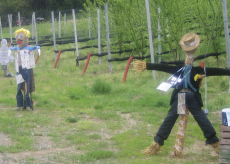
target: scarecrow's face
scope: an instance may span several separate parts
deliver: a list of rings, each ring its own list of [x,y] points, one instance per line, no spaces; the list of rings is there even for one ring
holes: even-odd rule
[[[28,39],[25,34],[24,32],[19,32],[16,36],[16,41],[18,45],[18,46],[21,50],[22,48],[27,46],[28,44]]]

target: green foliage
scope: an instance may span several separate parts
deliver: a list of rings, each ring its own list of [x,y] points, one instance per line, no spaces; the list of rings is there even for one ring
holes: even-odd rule
[[[0,97],[0,135],[1,141],[0,152],[6,156],[18,157],[19,159],[3,158],[5,163],[38,163],[42,161],[35,156],[44,149],[50,154],[41,154],[41,159],[45,158],[47,163],[130,163],[134,164],[145,163],[195,163],[199,164],[208,163],[218,163],[218,157],[212,155],[214,150],[208,147],[202,148],[196,146],[205,145],[203,134],[193,117],[190,114],[184,147],[186,151],[185,158],[179,160],[170,156],[175,141],[177,129],[177,122],[159,155],[153,157],[141,154],[140,151],[149,146],[168,112],[171,92],[163,93],[155,89],[160,83],[169,77],[168,73],[156,72],[157,79],[153,79],[151,71],[145,71],[138,75],[130,70],[126,82],[122,83],[126,61],[113,63],[113,72],[108,74],[108,61],[107,57],[102,57],[102,64],[98,65],[98,58],[94,56],[90,59],[90,63],[85,74],[80,76],[86,61],[80,61],[80,66],[76,66],[76,53],[66,51],[61,55],[57,67],[53,70],[54,57],[53,48],[46,46],[42,46],[42,53],[34,70],[36,85],[36,90],[33,94],[33,98],[35,110],[31,112],[21,111],[11,111],[16,105],[15,94],[17,87],[14,78],[4,78],[1,73],[0,84],[1,88]],[[178,42],[181,36],[186,32],[202,32],[200,36],[204,40],[197,54],[204,54],[207,50],[214,51],[212,41],[208,47],[208,40],[211,28],[204,27],[200,21],[195,21],[209,16],[218,20],[215,24],[214,19],[204,20],[206,24],[220,27],[220,10],[217,1],[202,1],[191,0],[179,1],[151,0],[150,5],[153,35],[158,34],[157,27],[158,14],[157,9],[159,5],[163,5],[160,19],[162,27],[161,33],[164,39],[160,43],[154,38],[154,45],[162,45],[163,50],[178,49],[167,55],[162,55],[162,59],[170,61],[181,57]],[[148,36],[144,1],[132,0],[125,1],[119,0],[108,0],[111,33],[116,34],[111,39],[112,43],[119,41],[120,45],[113,45],[112,49],[117,50],[134,49],[133,54],[148,55],[149,49],[145,47],[148,43]],[[219,137],[219,125],[221,121],[220,115],[221,109],[230,106],[228,90],[228,77],[217,76],[219,77],[207,77],[207,99],[209,112],[208,116]],[[89,13],[91,17],[92,30],[96,33],[97,24],[96,11],[98,6],[101,10],[102,43],[106,44],[105,34],[104,1],[98,0],[92,2],[88,0],[85,4],[86,11],[77,16],[77,29],[83,33],[87,32]],[[226,55],[220,55],[217,64],[214,56],[206,59],[204,64],[208,67],[226,68]],[[46,22],[37,25],[39,39],[44,39],[45,35],[52,36],[52,23]],[[67,37],[73,37],[73,21],[66,21],[66,27],[62,29]],[[74,42],[69,44],[57,45],[57,49],[63,49],[74,48]],[[98,49],[92,48],[85,50],[80,50],[80,57],[90,52],[96,53]],[[94,45],[98,41],[90,41],[86,43],[79,42],[79,47]],[[205,101],[205,85],[204,80],[200,91]],[[30,158],[25,158],[20,154],[28,151],[32,152]],[[14,63],[9,63],[9,71],[14,73]],[[196,9],[199,4],[200,9],[209,10],[197,14]],[[9,29],[3,28],[4,36],[9,36]],[[223,51],[224,38],[221,38],[220,50]],[[121,57],[116,54],[112,54],[112,58]],[[124,56],[128,56],[132,53],[123,53]],[[199,27],[191,31],[190,27]],[[131,43],[123,43],[129,39]],[[62,3],[70,4],[69,0]],[[30,31],[32,26],[26,26]],[[67,17],[71,20],[71,13]],[[57,22],[54,27],[59,27]],[[15,153],[13,156],[7,153]],[[13,31],[18,28],[14,26]],[[206,36],[204,30],[208,31]],[[41,147],[48,144],[48,147]],[[105,53],[106,48],[102,48]]]
[[[64,53],[57,66],[56,70],[53,69],[53,56],[44,54],[50,54],[54,51],[49,47],[43,47],[43,55],[39,58],[39,63],[34,69],[36,84],[36,90],[33,94],[33,99],[35,103],[35,109],[33,112],[19,111],[11,111],[16,106],[15,93],[17,87],[12,78],[2,78],[0,85],[4,86],[0,93],[0,109],[1,113],[0,118],[0,135],[4,134],[14,143],[7,145],[0,145],[0,151],[7,154],[8,152],[15,153],[30,151],[35,152],[38,150],[37,144],[46,138],[48,143],[52,143],[52,147],[44,148],[48,151],[52,149],[55,152],[48,155],[47,163],[51,162],[58,163],[137,163],[170,163],[178,163],[178,159],[171,158],[169,154],[174,144],[177,130],[177,123],[174,127],[162,150],[158,156],[151,157],[141,154],[140,151],[150,145],[159,127],[167,114],[170,107],[169,103],[170,99],[171,91],[167,93],[160,92],[155,89],[161,82],[169,77],[168,73],[156,72],[157,79],[153,79],[152,75],[150,71],[145,71],[137,76],[133,71],[129,71],[126,83],[122,83],[122,79],[126,62],[117,62],[113,64],[113,73],[108,73],[107,58],[102,58],[102,65],[97,64],[98,58],[91,57],[92,64],[88,68],[84,76],[81,76],[85,61],[81,61],[81,66],[76,67],[75,62],[75,57],[69,52]],[[229,106],[229,97],[227,91],[222,89],[228,87],[228,77],[218,77],[207,77],[208,89],[208,100],[209,118],[217,132],[219,127],[220,121],[216,113],[220,111],[224,107]],[[191,116],[189,120],[186,141],[184,147],[187,149],[184,162],[204,163],[211,158],[213,162],[218,162],[218,157],[211,157],[213,149],[209,148],[201,151],[205,153],[194,153],[195,145],[205,141],[201,130]],[[100,85],[109,84],[111,91],[105,94],[92,94],[92,89],[98,79]],[[207,67],[212,67],[216,64],[211,58],[207,58]],[[225,67],[225,55],[219,61],[222,67]],[[72,119],[70,116],[74,116],[78,122],[70,123]],[[201,93],[204,97],[204,81],[203,81]],[[194,155],[199,159],[199,161],[193,160]],[[31,162],[32,156],[30,160],[23,158],[24,161]],[[56,147],[61,153],[55,153]],[[13,73],[13,66],[10,65],[10,69]],[[64,49],[71,45],[63,45]],[[33,163],[38,162],[36,157]],[[81,155],[77,153],[81,151]]]
[[[217,0],[211,1],[186,0],[182,1],[178,0],[171,1],[159,0],[160,1],[150,0],[150,11],[153,35],[161,34],[162,38],[161,43],[154,36],[154,46],[162,46],[164,51],[168,51],[172,52],[168,56],[172,57],[176,60],[182,60],[185,58],[180,54],[182,54],[179,42],[182,36],[186,33],[190,32],[201,33],[200,37],[205,40],[205,44],[212,46],[212,48],[207,47],[206,51],[213,52],[219,52],[222,48],[223,45],[220,40],[223,34],[223,19],[221,2]],[[118,44],[111,46],[112,49],[117,50],[124,50],[131,49],[133,52],[125,54],[138,54],[141,56],[148,55],[148,36],[145,1],[135,0],[129,0],[125,1],[119,0],[108,0],[109,23],[113,26],[110,26],[110,33],[115,34],[111,42],[118,42]],[[87,13],[93,17],[96,17],[96,12],[97,8],[104,9],[104,0],[97,0],[93,2],[88,0],[84,5]],[[158,31],[157,22],[160,21],[161,31]],[[105,20],[101,19],[102,23],[102,27],[105,27]],[[124,41],[132,41],[128,44]],[[160,6],[160,13],[158,13],[158,9]],[[102,33],[105,35],[105,32]],[[156,53],[157,49],[155,49]]]
[[[225,91],[223,90],[228,90],[228,86],[229,88],[228,83],[226,80],[222,80],[222,82],[221,80],[219,84],[220,90]]]
[[[75,134],[69,134],[66,136],[66,140],[68,140],[73,144],[81,144],[79,143],[83,144],[87,143],[89,140],[85,133],[79,132],[81,133]]]
[[[119,120],[120,116],[119,118],[119,115],[115,114],[117,113],[106,111],[107,112],[100,111],[96,111],[95,114],[95,116],[103,120]]]
[[[32,12],[36,12],[36,16],[45,17],[46,19],[50,18],[50,12],[56,10],[64,10],[74,8],[82,8],[85,1],[86,0],[78,0],[77,2],[74,0],[48,0],[44,1],[40,0],[32,0],[28,1],[22,0],[21,1],[15,0],[9,1],[11,2],[0,1],[0,5],[3,6],[5,6],[0,9],[0,13],[2,20],[2,21],[7,22],[7,14],[12,14],[13,18],[13,25],[14,25],[17,19],[18,12],[20,12],[21,17],[25,16],[26,15],[31,15]],[[28,16],[25,18],[29,19],[32,18]]]
[[[91,134],[93,135],[89,135],[89,138],[97,139],[101,139],[101,136],[98,134]]]
[[[107,82],[101,79],[96,79],[93,85],[92,86],[92,92],[98,94],[106,94],[110,93],[112,89],[111,85]]]
[[[102,109],[104,107],[100,104],[97,104],[93,107],[97,110]]]
[[[142,56],[146,53],[146,49],[147,43],[146,37],[148,36],[146,27],[147,27],[145,7],[145,5],[144,1],[136,0],[135,1],[131,0],[125,1],[125,3],[121,0],[111,0],[106,3],[108,3],[109,21],[112,25],[113,26],[109,26],[110,28],[110,33],[114,34],[114,36],[112,40],[112,42],[118,42],[118,47],[117,45],[111,46],[112,49],[121,51],[129,49],[133,50],[132,54],[133,53],[136,53],[141,55]],[[105,16],[102,13],[103,9],[104,11],[104,1],[102,0],[97,0],[92,3],[92,2],[88,0],[84,5],[84,6],[86,10],[91,16],[95,15],[97,7],[98,8],[102,9],[101,12],[101,18]],[[105,27],[105,20],[101,19],[101,26],[104,32],[103,34],[105,35],[105,29],[102,27]],[[126,41],[131,41],[131,44],[127,44]]]
[[[222,2],[217,0],[213,0],[201,1],[196,0],[197,5],[195,6],[194,11],[194,12],[198,14],[194,15],[195,21],[199,23],[199,29],[201,33],[205,35],[207,43],[208,45],[209,43],[212,47],[214,52],[220,52],[222,48],[221,40],[223,33],[224,25],[223,21],[223,17]]]
[[[81,98],[79,96],[72,94],[71,93],[70,98],[74,100],[79,100]]]
[[[88,162],[92,161],[105,159],[113,157],[114,153],[115,152],[110,151],[101,150],[97,151],[90,151],[85,154],[86,155],[81,155],[80,157],[80,161],[84,163],[84,162]]]
[[[70,116],[66,118],[66,122],[73,123],[77,122],[78,120],[76,117],[72,116],[73,117]]]

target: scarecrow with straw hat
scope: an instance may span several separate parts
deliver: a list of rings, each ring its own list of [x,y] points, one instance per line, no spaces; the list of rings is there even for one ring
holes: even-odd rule
[[[33,50],[40,50],[40,46],[30,46],[28,45],[28,41],[30,36],[30,32],[27,30],[23,28],[20,29],[15,31],[16,42],[17,42],[18,47],[10,47],[11,50],[16,50],[15,57],[15,67],[17,74],[16,78],[17,84],[17,97],[16,95],[17,101],[17,108],[13,109],[14,110],[25,110],[32,111],[33,109],[33,104],[31,98],[31,93],[36,90],[35,89],[34,76],[33,69],[35,66],[35,62],[34,57]],[[23,101],[23,97],[22,90],[24,93],[24,99]]]
[[[173,86],[175,88],[172,93],[170,103],[171,107],[166,117],[160,127],[154,138],[153,143],[146,149],[142,151],[144,154],[155,155],[159,152],[160,148],[164,145],[164,141],[168,138],[175,123],[180,115],[179,125],[179,129],[176,135],[176,139],[174,149],[174,155],[178,157],[183,157],[183,145],[185,138],[185,132],[187,124],[188,118],[188,110],[192,114],[202,131],[206,140],[206,144],[209,144],[215,149],[216,153],[219,153],[219,140],[217,136],[216,137],[216,132],[211,123],[201,108],[203,105],[202,99],[199,90],[199,84],[203,77],[208,76],[215,76],[230,75],[230,69],[214,68],[203,68],[199,66],[194,67],[193,65],[195,53],[197,49],[200,42],[200,39],[198,35],[194,33],[187,33],[181,38],[180,43],[181,47],[186,54],[185,65],[180,65],[172,66],[174,65],[151,63],[147,63],[143,61],[138,61],[134,62],[133,66],[135,71],[140,72],[146,70],[156,70],[166,72],[172,74],[177,79]]]

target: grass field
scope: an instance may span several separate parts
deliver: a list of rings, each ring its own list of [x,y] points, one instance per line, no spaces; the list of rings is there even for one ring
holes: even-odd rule
[[[130,164],[149,163],[166,164],[164,163],[177,164],[213,164],[218,163],[219,157],[210,146],[206,146],[202,132],[190,113],[186,135],[186,139],[184,149],[184,157],[180,159],[171,156],[178,127],[176,123],[168,139],[160,152],[158,156],[148,156],[141,153],[141,151],[150,145],[170,106],[169,101],[172,90],[166,93],[155,90],[160,83],[168,78],[169,74],[160,72],[156,72],[156,79],[153,79],[151,71],[146,71],[137,75],[130,69],[125,83],[122,83],[123,76],[127,61],[121,62],[112,62],[112,73],[109,73],[109,69],[107,60],[107,56],[102,57],[102,64],[98,65],[98,58],[94,56],[91,59],[88,67],[83,77],[81,74],[83,70],[86,60],[80,62],[80,66],[76,66],[76,54],[73,52],[65,52],[61,54],[57,67],[53,70],[54,62],[54,56],[53,47],[41,47],[41,55],[34,70],[36,90],[33,94],[33,98],[35,110],[31,112],[25,111],[13,111],[12,109],[16,107],[16,82],[15,77],[9,78],[5,78],[2,71],[0,78],[0,84],[1,88],[0,93],[0,163],[41,163],[45,164],[56,163],[62,163],[66,164],[75,163],[107,163],[111,164],[124,163]],[[207,77],[207,101],[209,112],[208,118],[210,119],[219,137],[219,124],[221,124],[221,110],[230,106],[230,98],[228,92],[228,77]],[[211,57],[205,60],[206,66],[217,67],[217,63],[215,57]],[[225,68],[227,65],[226,60],[226,56],[222,55],[219,59],[219,67]],[[86,56],[88,52],[96,53],[97,49],[80,50],[80,55]],[[63,49],[75,47],[73,43],[66,45],[61,45],[56,49]],[[9,71],[15,73],[14,64],[10,62]],[[204,81],[200,90],[204,99],[205,88]],[[198,54],[205,52],[206,48],[201,49]],[[163,56],[162,60],[170,60],[167,56]],[[199,60],[194,64],[199,66]],[[113,58],[120,56],[114,54]],[[81,43],[79,47],[83,45],[87,43]]]

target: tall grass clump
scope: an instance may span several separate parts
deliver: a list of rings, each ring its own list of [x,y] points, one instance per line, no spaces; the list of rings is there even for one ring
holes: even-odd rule
[[[110,84],[105,81],[104,81],[100,79],[96,79],[92,86],[92,92],[98,94],[109,94],[111,92],[112,88]]]

